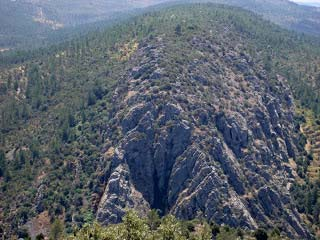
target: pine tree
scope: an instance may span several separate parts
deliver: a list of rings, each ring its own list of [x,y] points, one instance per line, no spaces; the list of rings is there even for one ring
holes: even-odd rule
[[[160,226],[161,222],[161,221],[158,211],[154,209],[150,210],[147,216],[147,220],[149,227],[153,232],[155,230]]]
[[[124,232],[124,239],[131,240],[144,240],[148,234],[148,227],[145,221],[138,216],[137,213],[132,210],[129,210],[126,214],[123,219],[123,223],[125,231]]]
[[[56,219],[53,223],[51,227],[50,234],[50,240],[58,240],[62,239],[64,232],[64,226],[61,220],[60,219]]]
[[[0,177],[3,177],[6,171],[6,165],[5,154],[3,150],[0,150]]]

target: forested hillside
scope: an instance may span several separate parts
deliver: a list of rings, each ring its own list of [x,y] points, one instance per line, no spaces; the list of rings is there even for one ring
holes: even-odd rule
[[[134,9],[128,4],[125,9],[124,4],[120,4],[122,12],[112,4],[107,2],[102,7],[98,0],[96,5],[84,0],[81,5],[78,1],[74,2],[64,1],[43,1],[39,2],[27,1],[19,1],[1,0],[0,13],[0,22],[2,23],[0,27],[0,52],[9,52],[9,50],[17,49],[26,51],[66,41],[84,34],[95,31],[101,26],[105,28],[115,21],[119,21],[126,18],[135,13]],[[114,8],[110,8],[111,4]]]
[[[217,3],[228,4],[234,6],[240,7],[254,12],[275,23],[285,28],[308,34],[319,35],[320,31],[320,22],[319,9],[309,6],[299,5],[290,1],[266,0],[268,1],[260,0],[247,0],[243,1],[231,0],[214,0],[211,2]]]
[[[74,31],[72,27],[86,25],[79,29],[84,30],[90,27],[89,23],[101,22],[101,24],[105,24],[116,15],[119,16],[125,16],[136,13],[138,9],[142,10],[146,7],[151,7],[145,11],[150,11],[152,6],[158,6],[174,5],[178,3],[203,2],[208,2],[207,0],[152,0],[148,1],[116,0],[100,0],[80,1],[71,0],[67,1],[61,0],[54,1],[46,0],[39,1],[27,0],[12,1],[10,0],[0,0],[0,22],[2,23],[0,27],[0,51],[6,51],[12,49],[18,49],[34,48],[52,43],[56,43],[57,38],[60,40],[65,38],[65,32],[60,29],[65,29],[69,33]],[[318,9],[314,7],[310,7],[296,4],[288,0],[210,0],[209,2],[223,4],[240,7],[254,12],[275,23],[285,28],[316,36],[320,35],[320,13]]]
[[[54,47],[2,57],[0,75],[1,148],[0,156],[0,225],[4,236],[49,235],[51,226],[63,224],[66,234],[70,234],[83,226],[96,220],[103,224],[118,223],[129,207],[146,216],[150,209],[159,209],[161,215],[173,214],[180,219],[200,221],[189,227],[202,231],[207,226],[205,222],[234,227],[222,229],[238,236],[237,227],[248,229],[248,236],[253,237],[250,230],[265,228],[270,234],[275,228],[276,234],[298,239],[309,239],[319,228],[318,186],[317,178],[310,178],[309,167],[313,159],[312,152],[305,151],[306,138],[299,128],[308,120],[305,113],[311,111],[316,125],[319,114],[320,44],[317,39],[286,31],[254,14],[238,8],[209,4],[180,5],[146,13],[125,22]],[[164,225],[176,219],[163,219]],[[306,188],[311,195],[303,195]],[[145,229],[145,223],[138,222]]]

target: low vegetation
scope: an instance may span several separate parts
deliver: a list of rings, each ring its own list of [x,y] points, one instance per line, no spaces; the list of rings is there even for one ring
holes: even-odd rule
[[[125,239],[132,240],[200,240],[210,240],[213,238],[219,240],[268,240],[275,240],[286,239],[286,237],[280,235],[280,232],[277,228],[269,232],[263,229],[259,229],[255,231],[246,231],[244,230],[231,228],[227,226],[219,226],[213,223],[209,223],[204,220],[197,219],[189,221],[181,221],[170,215],[161,218],[156,210],[153,210],[148,213],[146,217],[142,217],[132,210],[128,210],[121,223],[114,225],[102,226],[97,223],[87,224],[80,229],[75,229],[73,234],[65,234],[63,224],[60,220],[56,220],[51,227],[50,235],[50,239],[59,240],[65,239],[66,240],[121,240]],[[38,234],[35,239],[44,239],[43,234]],[[24,239],[28,239],[27,235]]]

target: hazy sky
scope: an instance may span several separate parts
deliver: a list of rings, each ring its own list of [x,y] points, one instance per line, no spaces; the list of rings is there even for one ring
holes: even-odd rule
[[[320,0],[290,0],[294,2],[307,3],[311,3],[309,2],[315,3],[319,3],[320,5]]]
[[[296,2],[302,4],[317,6],[319,7],[320,5],[320,0],[292,0],[290,1]]]

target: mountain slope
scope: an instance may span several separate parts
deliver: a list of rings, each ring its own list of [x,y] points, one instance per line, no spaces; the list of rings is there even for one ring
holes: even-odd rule
[[[319,64],[319,43],[308,38],[285,31],[251,13],[236,8],[206,4],[173,7],[134,18],[124,24],[68,42],[61,46],[37,51],[27,61],[1,68],[0,86],[1,129],[0,174],[1,180],[0,220],[7,237],[27,229],[34,236],[50,227],[46,225],[39,230],[39,219],[48,224],[56,218],[64,219],[68,233],[75,227],[96,219],[103,223],[118,222],[128,206],[144,213],[151,208],[160,209],[162,214],[172,213],[181,218],[204,217],[217,223],[254,229],[260,226],[271,228],[277,227],[291,238],[309,238],[310,234],[303,220],[303,211],[298,212],[289,190],[291,185],[301,179],[296,172],[298,156],[304,158],[298,143],[297,127],[295,123],[295,99],[306,106],[317,106],[318,97],[313,86],[317,84],[316,75],[320,71],[304,66]]]
[[[35,7],[27,3],[22,2],[18,1],[1,0],[0,3],[1,4],[0,11],[1,12],[0,17],[1,24],[0,33],[0,48],[3,50],[16,46],[22,43],[23,41],[28,40],[33,37],[34,38],[39,39],[39,33],[46,34],[51,29],[44,25],[40,24],[33,21],[32,17],[36,15],[36,11]]]
[[[308,34],[319,35],[320,31],[320,12],[318,8],[298,5],[290,1],[284,0],[270,0],[266,1],[260,0],[249,0],[243,1],[229,0],[225,1],[215,0],[212,2],[219,3],[223,3],[244,8],[245,9],[249,10],[262,15],[267,19],[286,28],[300,32],[306,33]]]
[[[15,48],[21,49],[38,47],[44,44],[56,43],[57,38],[61,42],[67,33],[77,33],[80,31],[88,32],[87,28],[93,28],[90,30],[95,30],[94,25],[92,26],[88,23],[98,22],[102,20],[108,21],[118,17],[117,13],[120,11],[124,13],[138,6],[145,6],[139,1],[135,4],[124,1],[117,2],[103,1],[33,1],[23,0],[19,1],[1,0],[0,11],[0,20],[2,24],[0,28],[0,50],[5,51]],[[78,27],[74,29],[75,26],[80,26],[84,24],[83,29]],[[107,25],[104,21],[102,24]]]
[[[287,227],[288,232],[306,237],[297,212],[289,207],[290,203],[287,185],[294,180],[292,171],[288,166],[290,157],[295,157],[292,138],[293,127],[290,123],[293,117],[293,100],[286,82],[282,82],[280,76],[276,87],[283,98],[269,90],[270,86],[262,66],[252,61],[250,55],[246,55],[241,41],[234,47],[221,39],[231,39],[227,34],[220,34],[218,39],[212,39],[206,34],[192,38],[182,46],[169,42],[172,36],[160,38],[155,42],[141,43],[146,46],[139,49],[132,60],[137,63],[124,79],[121,87],[117,87],[114,106],[119,106],[112,121],[122,134],[120,139],[112,143],[104,160],[111,161],[111,174],[97,212],[97,219],[105,223],[119,222],[127,206],[146,211],[149,207],[159,209],[164,213],[172,213],[181,218],[192,219],[200,215],[220,224],[224,223],[233,227],[240,226],[252,229],[263,223],[272,226],[277,222],[291,222]],[[250,71],[250,64],[254,65],[256,69]],[[174,52],[179,52],[179,56],[170,55]],[[213,29],[213,34],[223,29]],[[193,49],[192,54],[187,49]]]
[[[294,181],[294,173],[289,164],[289,158],[295,158],[292,120],[294,111],[293,100],[286,81],[278,75],[275,85],[271,83],[266,74],[264,66],[254,61],[246,51],[246,43],[230,29],[222,24],[208,29],[202,29],[201,16],[194,17],[201,23],[189,26],[192,30],[172,30],[164,36],[151,41],[142,42],[139,48],[127,64],[131,67],[116,90],[114,115],[111,121],[121,134],[119,139],[111,143],[104,160],[111,163],[111,174],[97,211],[98,220],[105,223],[119,222],[127,207],[133,207],[145,212],[150,208],[160,209],[164,214],[172,213],[181,218],[190,219],[200,216],[235,227],[240,226],[252,229],[263,223],[271,227],[278,223],[291,234],[307,237],[296,210],[290,208],[288,185]],[[228,12],[194,7],[192,11],[188,8],[180,9],[179,16],[187,22],[199,11],[203,11],[203,15],[217,14],[219,21],[225,14],[228,18]],[[178,14],[174,11],[167,11],[166,16]],[[192,27],[197,28],[194,35]]]
[[[127,14],[125,13],[134,11],[132,10],[163,3],[168,4],[173,4],[185,2],[208,2],[199,0],[174,1],[166,0],[135,1],[122,0],[118,1],[109,0],[109,1],[94,0],[88,1],[51,1],[47,0],[41,1],[33,1],[23,0],[17,1],[1,0],[0,15],[2,24],[0,28],[0,46],[2,50],[18,47],[37,46],[43,41],[50,42],[50,38],[48,34],[64,27],[68,29],[69,27],[108,19],[117,13]],[[319,9],[312,7],[302,6],[286,0],[210,0],[209,2],[226,4],[243,8],[254,12],[261,15],[267,19],[284,27],[290,29],[309,34],[316,35],[320,35],[320,14]]]

